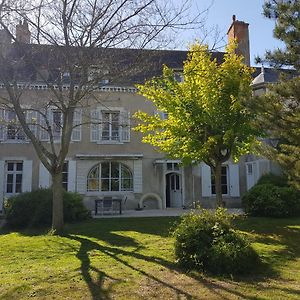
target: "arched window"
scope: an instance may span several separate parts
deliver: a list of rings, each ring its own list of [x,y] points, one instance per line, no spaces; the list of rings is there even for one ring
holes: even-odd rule
[[[87,191],[91,192],[94,191],[133,191],[133,177],[130,169],[125,165],[121,163],[115,162],[102,162],[95,166],[91,169],[88,175],[87,182]]]

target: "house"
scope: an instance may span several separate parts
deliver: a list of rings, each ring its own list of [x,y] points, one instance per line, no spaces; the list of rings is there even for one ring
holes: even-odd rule
[[[187,56],[187,51],[162,51],[123,49],[103,49],[93,55],[102,57],[114,53],[114,67],[119,68],[126,66],[127,73],[123,72],[117,80],[109,79],[109,73],[103,65],[103,75],[107,74],[93,91],[93,97],[87,97],[83,106],[75,111],[74,124],[78,126],[73,130],[71,143],[65,164],[63,175],[63,185],[66,190],[82,194],[88,207],[93,210],[93,201],[96,197],[108,195],[124,195],[128,196],[127,209],[140,207],[164,209],[170,207],[190,206],[194,201],[199,201],[206,207],[215,207],[215,187],[212,179],[210,167],[202,163],[196,166],[182,166],[179,160],[170,160],[163,154],[156,151],[152,146],[141,143],[141,134],[131,130],[134,121],[131,117],[138,109],[150,114],[158,113],[152,103],[136,93],[135,83],[160,74],[164,63],[178,71],[178,77],[180,81],[180,71]],[[19,125],[14,111],[2,106],[0,110],[0,155],[0,210],[2,210],[4,199],[18,193],[51,186],[51,179],[47,170],[39,160],[31,144]],[[50,98],[49,87],[41,77],[43,73],[51,81],[59,76],[62,88],[68,90],[70,83],[70,74],[62,71],[59,75],[54,65],[59,63],[60,57],[52,53],[56,59],[52,59],[51,70],[43,65],[43,60],[52,51],[48,46],[34,45],[30,44],[30,33],[26,22],[21,22],[16,29],[16,39],[23,43],[23,47],[35,51],[35,59],[40,60],[41,71],[37,74],[29,68],[20,68],[19,77],[16,78],[16,85],[22,92],[23,105],[28,107],[47,102]],[[240,196],[255,183],[262,174],[272,170],[272,162],[249,155],[240,159],[238,164],[230,160],[222,166],[222,191],[227,206],[240,206]],[[245,63],[250,64],[248,23],[237,21],[234,17],[228,32],[228,38],[238,38],[238,52],[245,57]],[[49,118],[52,128],[54,142],[59,143],[61,135],[62,113],[54,107],[47,106],[44,112]],[[14,49],[9,37],[1,30],[0,37],[2,51],[7,51],[8,55],[20,57],[20,53]],[[49,136],[46,131],[32,123],[30,128],[46,147],[49,143]],[[29,110],[26,117],[41,124],[43,120],[36,111]],[[224,53],[216,52],[212,55],[221,63]],[[0,93],[3,97],[6,92],[4,84],[0,82]],[[262,75],[258,73],[253,85],[261,84],[258,80]],[[144,63],[149,67],[134,69]],[[100,122],[85,122],[88,120],[100,120]]]

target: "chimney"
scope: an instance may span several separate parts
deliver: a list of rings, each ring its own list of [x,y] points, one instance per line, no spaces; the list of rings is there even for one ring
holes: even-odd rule
[[[11,37],[9,33],[6,29],[1,29],[0,32],[0,44],[7,45],[11,44]]]
[[[234,39],[237,39],[237,43],[238,43],[236,51],[236,54],[241,55],[244,57],[244,63],[249,66],[250,66],[250,56],[249,35],[249,30],[248,28],[249,24],[242,21],[240,21],[236,20],[236,16],[234,14],[232,18],[232,23],[227,33],[228,37],[228,42],[229,42]]]
[[[11,37],[9,32],[5,29],[1,29],[0,32],[0,49],[1,53],[5,58],[10,48],[11,42]]]
[[[23,21],[23,24],[21,20],[20,20],[19,24],[16,25],[16,41],[20,43],[29,44],[30,42],[31,33],[30,32],[28,28],[28,24],[26,20]]]

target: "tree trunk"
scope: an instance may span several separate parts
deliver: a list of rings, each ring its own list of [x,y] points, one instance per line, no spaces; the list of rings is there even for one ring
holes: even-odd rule
[[[52,229],[56,232],[54,233],[60,234],[63,230],[64,223],[63,212],[63,198],[62,177],[62,173],[55,173],[57,174],[52,174],[52,188],[53,192],[52,207]]]
[[[222,165],[218,163],[217,163],[214,170],[215,179],[215,183],[216,201],[216,206],[218,207],[222,207],[223,205],[222,191],[221,182],[221,171]]]

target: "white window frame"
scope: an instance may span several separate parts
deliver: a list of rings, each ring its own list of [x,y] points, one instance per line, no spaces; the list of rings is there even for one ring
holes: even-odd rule
[[[102,110],[101,113],[102,124],[101,129],[100,136],[100,140],[105,143],[106,142],[112,142],[112,143],[121,141],[121,127],[120,129],[121,123],[121,115],[120,111],[110,110]],[[114,138],[113,133],[113,115],[117,115],[118,120],[114,123],[117,123],[117,138]],[[107,123],[107,121],[104,121],[104,116],[107,115],[108,113],[108,139],[104,138],[103,132],[107,130],[104,130],[105,123]]]
[[[99,108],[92,109],[90,113],[91,120],[90,133],[90,141],[95,142],[99,144],[122,144],[130,141],[130,113],[121,107],[97,107]],[[113,125],[112,124],[112,114],[118,113],[118,138],[112,138]],[[104,124],[108,122],[108,139],[103,139]],[[109,114],[109,120],[104,122],[104,114]]]
[[[229,168],[228,164],[222,164],[221,168],[226,168],[226,179],[227,193],[222,193],[222,195],[227,196],[229,195],[229,187],[230,189],[229,180],[230,180],[229,175]],[[213,180],[212,180],[214,175],[212,171],[211,174],[211,195],[215,197],[217,192],[213,193],[213,186],[215,186],[215,184],[213,184]],[[222,186],[225,186],[221,184],[221,189],[222,191]],[[222,174],[221,172],[221,176],[222,178]]]
[[[108,161],[106,162],[104,161],[92,167],[88,173],[87,178],[87,192],[91,193],[96,192],[105,192],[109,193],[124,192],[133,192],[134,188],[134,181],[133,183],[134,178],[132,170],[125,164],[120,162],[114,161]],[[109,164],[109,176],[107,177],[102,177],[102,165],[104,164]],[[118,177],[112,177],[112,164],[118,164]],[[130,173],[130,177],[122,177],[122,167],[125,167]],[[103,180],[108,180],[108,188],[107,190],[103,190],[101,184],[102,179]],[[112,181],[114,180],[118,180],[118,184],[119,184],[118,190],[113,190],[112,187]],[[121,185],[124,183],[124,180],[130,180],[131,184],[130,188],[129,188],[123,189],[125,188]],[[90,178],[90,176],[91,172],[95,170],[97,167],[98,169],[98,177],[96,177]],[[89,186],[91,180],[96,180],[96,183],[97,187],[95,189],[91,189]]]
[[[16,195],[23,192],[23,179],[24,173],[23,175],[24,167],[24,163],[23,161],[13,160],[9,160],[5,161],[5,194],[10,196],[12,195]],[[12,188],[12,192],[7,192],[7,188],[8,182],[7,177],[8,179],[8,175],[13,175]],[[17,175],[22,175],[20,185],[21,183],[21,190],[20,192],[16,192],[16,186],[17,184],[16,179]],[[22,164],[22,169],[21,171],[17,170],[17,164],[20,163]],[[13,170],[8,170],[8,165],[9,163],[13,163]]]

